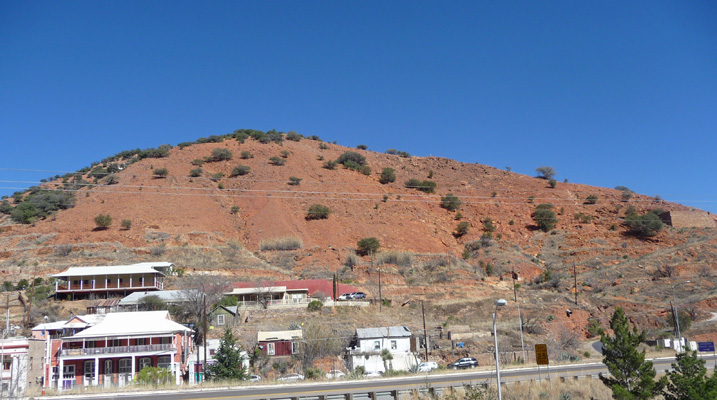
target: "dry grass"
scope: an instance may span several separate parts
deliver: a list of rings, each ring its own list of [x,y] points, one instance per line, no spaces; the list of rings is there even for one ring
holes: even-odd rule
[[[412,265],[414,257],[412,252],[408,252],[396,251],[393,250],[379,253],[376,260],[378,264],[385,264],[387,263],[406,267]]]
[[[283,237],[279,238],[275,238],[260,241],[260,248],[262,251],[273,250],[297,250],[303,248],[303,242],[300,238],[296,237]]]

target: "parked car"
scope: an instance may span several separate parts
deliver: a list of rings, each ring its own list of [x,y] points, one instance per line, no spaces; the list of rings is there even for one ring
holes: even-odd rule
[[[438,365],[436,362],[430,361],[428,362],[424,362],[418,365],[417,370],[419,372],[430,372],[434,370],[438,369]]]
[[[339,370],[331,370],[326,374],[326,378],[329,379],[338,379],[343,378],[347,375],[345,373]]]
[[[281,377],[276,380],[280,381],[291,382],[295,381],[304,380],[304,376],[301,374],[295,373],[291,373],[293,374],[288,374]]]
[[[261,376],[254,374],[253,374],[249,376],[247,380],[251,382],[258,382],[262,380]]]
[[[363,377],[370,378],[382,377],[383,372],[379,371],[370,371],[372,372],[367,372],[363,374]]]
[[[343,293],[336,299],[339,301],[346,301],[351,299],[351,293]]]
[[[366,299],[366,294],[363,292],[355,292],[350,294],[352,300],[357,300]]]
[[[448,365],[449,368],[457,369],[470,368],[474,368],[479,365],[478,364],[477,360],[475,358],[469,357],[465,357],[467,358],[462,358]]]

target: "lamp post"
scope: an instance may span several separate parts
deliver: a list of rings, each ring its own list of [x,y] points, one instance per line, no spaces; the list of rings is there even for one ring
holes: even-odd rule
[[[497,335],[496,322],[496,318],[497,308],[501,306],[505,306],[507,303],[507,301],[503,299],[496,300],[496,305],[495,309],[493,313],[493,323],[494,345],[495,352],[496,370],[496,375],[498,396],[498,400],[502,400],[501,385],[500,378],[499,355]]]
[[[688,280],[679,283],[675,285],[672,285],[673,303],[673,312],[677,329],[678,339],[677,337],[679,353],[683,351],[682,341],[679,322],[679,316],[677,310],[677,306],[675,294],[675,287],[683,284],[692,283]]]

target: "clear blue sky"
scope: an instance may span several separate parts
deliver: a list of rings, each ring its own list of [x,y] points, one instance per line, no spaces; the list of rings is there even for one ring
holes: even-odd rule
[[[560,180],[609,187],[622,185],[643,193],[717,212],[717,160],[717,1],[513,1],[509,2],[341,1],[9,1],[0,1],[0,168],[14,168],[73,171],[122,150],[177,143],[241,128],[291,130],[351,146],[363,143],[380,152],[392,147],[419,156],[433,155],[490,165],[532,175],[538,165],[554,166]],[[0,180],[35,180],[55,174],[0,170]],[[0,182],[1,187],[26,187],[31,185]],[[13,189],[0,189],[0,194],[12,194]]]

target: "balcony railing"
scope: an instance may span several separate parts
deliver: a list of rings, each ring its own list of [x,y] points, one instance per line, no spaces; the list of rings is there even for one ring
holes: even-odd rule
[[[166,351],[173,350],[173,344],[153,344],[151,345],[118,346],[112,347],[82,348],[78,349],[63,349],[61,352],[61,356],[77,356],[92,355],[107,354],[130,353]]]
[[[140,281],[126,282],[119,282],[115,281],[105,282],[96,282],[93,284],[92,280],[86,284],[70,284],[58,282],[56,285],[56,292],[75,291],[107,290],[116,289],[120,289],[135,288],[139,289],[148,288],[156,288],[163,291],[163,282],[161,281],[145,280],[144,282]]]

